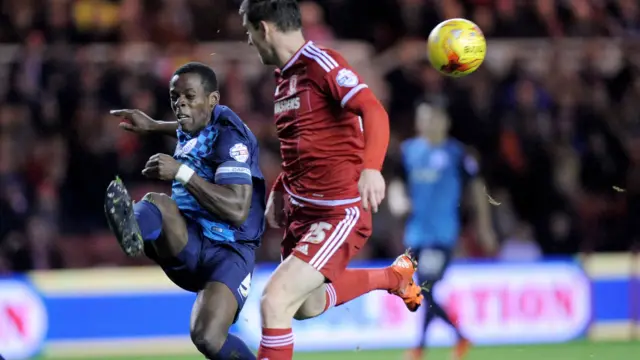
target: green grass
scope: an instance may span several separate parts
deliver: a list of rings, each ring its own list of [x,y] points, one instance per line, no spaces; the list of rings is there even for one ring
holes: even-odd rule
[[[640,358],[640,342],[605,342],[601,343],[583,342],[574,342],[565,344],[493,347],[480,347],[472,348],[466,360],[628,360]],[[404,351],[359,351],[355,350],[347,352],[299,353],[294,356],[294,360],[403,360]],[[201,360],[201,357],[156,357],[128,357],[90,358],[92,360]],[[450,360],[450,350],[441,348],[429,350],[425,356],[425,360]]]

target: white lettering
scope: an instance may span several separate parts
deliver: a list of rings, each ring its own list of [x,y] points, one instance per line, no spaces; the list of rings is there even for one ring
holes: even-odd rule
[[[296,110],[300,108],[300,100],[299,96],[294,98],[281,101],[275,103],[274,108],[274,113],[277,114],[293,110]]]

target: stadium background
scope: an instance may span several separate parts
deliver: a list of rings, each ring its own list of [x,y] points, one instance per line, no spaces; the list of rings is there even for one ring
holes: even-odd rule
[[[399,142],[413,133],[413,104],[421,99],[447,107],[453,122],[453,135],[477,151],[492,199],[494,224],[502,245],[498,255],[483,254],[475,244],[472,213],[467,219],[457,262],[437,294],[461,319],[461,325],[474,342],[488,346],[473,351],[470,359],[521,358],[583,359],[589,357],[621,358],[639,350],[634,341],[640,337],[640,261],[633,252],[638,248],[640,195],[640,145],[638,133],[640,116],[640,8],[635,0],[494,0],[327,0],[301,2],[306,37],[341,51],[384,102],[392,118],[392,140],[385,169],[394,169]],[[236,110],[259,138],[262,148],[262,169],[271,181],[279,171],[278,145],[271,122],[273,77],[247,45],[237,12],[238,1],[215,0],[0,0],[0,272],[0,353],[9,359],[25,358],[41,352],[43,357],[137,356],[194,354],[188,338],[188,317],[193,296],[175,289],[148,261],[127,259],[109,234],[102,213],[103,190],[116,173],[121,175],[139,196],[149,191],[168,190],[163,184],[145,182],[139,171],[150,154],[172,151],[172,141],[158,137],[139,138],[118,130],[109,108],[139,108],[159,119],[171,119],[166,87],[173,69],[191,59],[211,64],[219,74],[223,102]],[[415,342],[419,317],[408,314],[391,298],[375,293],[310,322],[296,324],[297,349],[311,351],[299,359],[329,358],[318,351],[349,350],[332,356],[338,359],[395,359],[401,352],[368,349],[401,349]],[[487,62],[475,75],[453,81],[442,77],[425,64],[425,38],[439,20],[464,16],[477,22],[489,39]],[[401,196],[391,193],[375,220],[374,236],[361,256],[362,265],[381,264],[402,250],[402,225],[392,210],[403,205]],[[279,232],[270,231],[265,237],[249,303],[234,330],[254,344],[258,341],[257,297],[278,255]],[[453,339],[443,326],[433,328],[429,343],[446,346]],[[508,344],[531,344],[513,348],[495,347]],[[432,358],[444,358],[445,353],[436,351]]]

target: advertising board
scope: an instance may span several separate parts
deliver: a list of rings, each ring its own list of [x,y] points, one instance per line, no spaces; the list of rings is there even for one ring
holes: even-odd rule
[[[98,356],[102,353],[142,354],[147,346],[149,355],[167,351],[161,344],[172,344],[169,350],[193,354],[195,350],[189,341],[189,316],[195,296],[170,284],[160,269],[117,269],[83,271],[40,274],[26,279],[0,279],[0,353],[9,359],[25,359],[43,348],[45,354],[68,358],[72,356]],[[592,316],[591,283],[576,263],[566,261],[517,264],[495,263],[456,263],[448,271],[445,278],[435,289],[435,296],[459,321],[461,330],[473,343],[488,345],[557,342],[575,339],[584,335]],[[416,313],[408,312],[401,300],[383,291],[375,291],[342,306],[330,310],[318,318],[294,322],[296,351],[402,348],[413,346],[418,340],[425,305]],[[250,346],[257,347],[261,332],[259,306],[260,296],[272,271],[273,266],[260,266],[254,274],[248,300],[232,331],[247,341]],[[430,346],[451,345],[455,339],[451,330],[437,319],[430,329],[427,340]],[[366,263],[362,266],[381,266]]]
[[[25,359],[37,353],[42,346],[47,330],[47,313],[44,305],[39,295],[25,282],[16,279],[14,280],[1,280],[0,285],[0,354],[7,359]]]

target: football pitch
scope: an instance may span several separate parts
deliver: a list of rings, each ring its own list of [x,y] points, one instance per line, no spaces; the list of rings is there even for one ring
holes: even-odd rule
[[[635,358],[640,352],[640,342],[602,342],[598,343],[588,342],[575,342],[562,344],[494,347],[480,347],[472,348],[466,360],[597,360],[624,360]],[[404,352],[399,350],[395,351],[363,351],[355,350],[346,352],[300,353],[293,357],[297,360],[404,360]],[[187,357],[182,356],[168,357],[156,356],[150,357],[138,356],[124,357],[92,357],[86,359],[99,360],[190,360],[202,359],[202,357],[193,356]],[[425,354],[425,360],[450,360],[450,349],[438,348],[431,350]],[[37,358],[43,360],[52,358]]]

